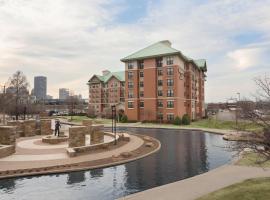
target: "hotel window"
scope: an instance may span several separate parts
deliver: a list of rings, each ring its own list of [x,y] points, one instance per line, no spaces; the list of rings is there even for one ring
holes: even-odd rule
[[[167,114],[167,120],[169,121],[173,121],[174,119],[174,114]]]
[[[128,102],[128,108],[134,108],[134,106],[133,102]]]
[[[140,91],[140,97],[144,97],[144,91]]]
[[[174,108],[174,101],[167,101],[167,108]]]
[[[162,67],[163,62],[162,64],[162,58],[156,58],[156,66],[158,67]]]
[[[128,62],[128,69],[133,69],[133,62]]]
[[[128,79],[132,79],[133,77],[133,72],[130,72],[129,70],[128,75]]]
[[[174,91],[172,90],[167,90],[167,97],[173,97],[174,95]]]
[[[133,86],[133,82],[128,82],[128,88],[133,88],[134,84]]]
[[[174,74],[174,69],[172,67],[168,67],[167,70],[167,75],[169,75],[169,76]]]
[[[167,58],[166,56],[166,61],[167,65],[173,65],[173,56],[168,56]]]
[[[140,77],[144,77],[144,72],[140,71],[142,72],[139,73]]]
[[[167,86],[173,86],[173,82],[174,84],[173,80],[174,79],[167,79]]]
[[[128,98],[134,98],[134,94],[133,91],[129,91],[128,94]]]
[[[158,86],[162,86],[163,85],[163,81],[162,80],[158,80]]]
[[[144,108],[144,101],[140,101],[140,108]]]
[[[163,107],[163,101],[162,100],[158,100],[158,107],[161,108]]]
[[[139,85],[140,87],[144,87],[144,82],[142,81],[140,81]]]
[[[144,69],[144,61],[142,60],[140,61],[138,61],[139,70],[140,69]]]
[[[163,94],[162,90],[158,90],[158,96],[163,96]]]
[[[163,70],[161,69],[162,70],[158,70],[158,76],[162,76],[163,74]]]
[[[157,115],[158,119],[159,120],[163,120],[163,114],[162,113],[158,113],[158,117]]]

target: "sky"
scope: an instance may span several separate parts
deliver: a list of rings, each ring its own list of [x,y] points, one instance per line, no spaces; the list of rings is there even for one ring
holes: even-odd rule
[[[242,97],[250,97],[256,89],[253,81],[254,77],[261,76],[270,72],[270,0],[134,0],[0,0],[0,85],[5,83],[14,72],[21,70],[27,77],[32,88],[34,76],[43,75],[48,77],[48,94],[58,97],[58,88],[69,88],[77,94],[81,93],[86,99],[88,95],[87,82],[93,74],[100,74],[102,70],[107,69],[111,71],[117,71],[124,70],[124,64],[120,62],[120,59],[138,50],[161,40],[170,40],[173,47],[181,51],[186,55],[195,59],[203,58],[207,60],[206,102],[218,102],[225,101],[231,97],[236,98],[239,91]]]

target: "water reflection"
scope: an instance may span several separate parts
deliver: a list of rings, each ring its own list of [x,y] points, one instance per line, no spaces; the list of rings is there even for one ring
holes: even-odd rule
[[[67,177],[67,184],[70,185],[77,183],[80,183],[85,181],[85,171],[81,171],[77,172],[69,173]]]
[[[66,200],[77,199],[95,199],[104,200],[115,199],[133,193],[187,178],[210,170],[226,163],[230,161],[232,153],[220,147],[227,143],[218,135],[188,131],[148,129],[129,129],[129,131],[140,134],[141,133],[158,138],[162,144],[160,151],[150,156],[127,164],[101,169],[97,169],[79,172],[75,172],[64,174],[33,177],[30,179],[24,178],[0,180],[0,197],[6,200],[11,199],[25,199],[29,200],[42,199],[62,199]],[[128,131],[123,129],[122,131]]]
[[[8,193],[12,192],[15,188],[16,185],[15,180],[16,179],[5,179],[7,180],[2,180],[0,183],[0,190],[2,190]]]
[[[91,170],[90,173],[91,178],[98,178],[103,176],[103,169],[93,169],[95,170]]]
[[[134,163],[130,164],[126,164],[126,168],[128,173],[127,185],[132,189],[136,189],[140,188],[147,189],[147,188],[172,182],[196,175],[209,170],[209,166],[207,160],[207,149],[205,143],[205,135],[197,132],[184,133],[180,133],[177,131],[172,131],[169,133],[175,135],[172,137],[168,137],[168,135],[162,131],[152,130],[147,130],[147,132],[150,136],[158,138],[162,141],[162,145],[161,149],[158,153]]]

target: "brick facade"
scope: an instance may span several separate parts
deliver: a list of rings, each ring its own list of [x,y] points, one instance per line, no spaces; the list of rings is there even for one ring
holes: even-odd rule
[[[111,105],[115,105],[124,104],[125,87],[124,72],[114,72],[112,73],[106,70],[105,69],[102,76],[96,75],[92,76],[92,78],[88,81],[89,89],[89,114],[92,113],[93,115],[102,116],[110,115],[111,107]]]
[[[181,52],[171,48],[170,42],[166,41],[162,41],[137,52],[137,57],[133,54],[121,60],[125,63],[125,77],[126,81],[125,88],[126,93],[125,98],[125,112],[129,120],[144,121],[170,121],[174,120],[176,116],[182,117],[184,114],[188,114],[192,120],[204,117],[204,84],[206,68],[206,62],[203,60],[193,60],[184,56]],[[155,54],[147,55],[151,52],[158,51],[158,50],[162,51]],[[164,56],[161,48],[165,49],[164,52],[172,51],[172,53],[164,53]],[[157,45],[156,50],[154,45]]]

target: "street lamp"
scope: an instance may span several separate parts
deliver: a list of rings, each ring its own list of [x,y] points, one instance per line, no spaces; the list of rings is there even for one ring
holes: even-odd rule
[[[115,140],[114,142],[115,146],[117,142],[116,143],[117,139],[116,141],[116,106],[114,105],[111,106],[112,114],[112,133],[114,133]]]

